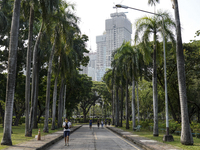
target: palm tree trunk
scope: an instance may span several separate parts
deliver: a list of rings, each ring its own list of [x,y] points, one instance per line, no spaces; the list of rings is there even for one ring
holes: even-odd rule
[[[126,129],[129,129],[129,112],[128,109],[129,111],[129,107],[128,94],[128,79],[126,79]]]
[[[187,99],[186,90],[185,71],[185,66],[183,50],[181,32],[181,28],[179,15],[178,2],[177,0],[173,0],[174,4],[174,8],[176,25],[176,35],[177,41],[176,46],[177,64],[178,81],[179,87],[180,102],[181,108],[181,122],[182,126],[181,135],[181,143],[185,145],[193,145],[193,138],[191,132],[189,121],[188,112]]]
[[[53,100],[53,106],[52,111],[53,109],[52,114],[52,123],[51,130],[55,130],[55,121],[56,111],[56,107],[57,93],[57,82],[58,76],[56,76],[54,84]]]
[[[114,81],[111,82],[113,82],[112,85],[112,125],[116,124],[115,123],[115,116],[114,118],[115,110],[115,93],[114,95],[115,91],[115,88]],[[112,80],[114,80],[113,78]]]
[[[32,132],[34,117],[34,113],[35,109],[34,111],[35,105],[34,107],[35,102],[36,92],[36,69],[37,65],[36,65],[37,63],[38,48],[40,40],[42,34],[42,30],[44,25],[44,23],[43,21],[37,38],[34,48],[33,55],[33,66],[32,81],[31,99],[31,108],[30,113],[29,128],[30,131],[29,132],[30,136],[32,136]]]
[[[118,89],[119,89],[117,85],[116,88],[116,93],[115,91],[116,95],[116,99],[115,104],[116,102],[115,107],[115,113],[116,111],[115,116],[115,126],[118,127],[119,125],[119,102],[118,93]]]
[[[135,120],[135,81],[134,76],[133,74],[132,85],[132,128],[134,131],[134,127],[136,126],[135,123],[136,125]]]
[[[32,45],[33,31],[34,14],[34,11],[33,6],[30,6],[30,10],[29,27],[28,44],[27,52],[26,69],[26,79],[25,96],[25,106],[26,106],[25,110],[26,108],[25,117],[26,115],[25,120],[25,136],[30,136],[29,129],[29,115],[30,103],[29,105],[30,99],[30,77],[31,61],[31,55],[32,51],[31,49]]]
[[[47,83],[46,96],[45,111],[44,127],[43,132],[47,132],[47,133],[49,132],[48,125],[49,113],[50,97],[50,93],[51,81],[52,69],[52,65],[54,54],[55,48],[56,38],[55,36],[54,42],[51,53],[49,60],[48,70],[47,79]]]
[[[64,79],[62,76],[62,79],[60,87],[59,101],[58,104],[58,127],[59,129],[62,125],[62,104],[63,98],[62,100],[62,95],[63,91],[62,93],[63,89],[62,91],[64,83]]]
[[[154,125],[153,132],[153,136],[159,136],[158,129],[158,105],[157,90],[157,70],[156,55],[156,29],[154,32],[154,45],[153,60],[153,103],[154,119]]]
[[[37,57],[37,62],[36,60],[37,63],[36,64],[37,68],[36,66],[35,82],[36,80],[35,85],[35,95],[34,100],[35,98],[34,103],[34,114],[33,118],[34,116],[33,120],[32,125],[33,123],[33,128],[36,129],[38,128],[37,121],[37,112],[38,108],[37,110],[38,106],[37,108],[38,104],[38,94],[39,90],[38,92],[39,88],[39,75],[40,65],[40,61],[39,57]]]
[[[139,100],[138,87],[138,82],[136,82],[137,94],[137,101],[138,113],[138,125],[140,120],[139,117]]]
[[[120,121],[120,127],[124,126],[123,125],[123,100],[124,96],[123,93],[124,95],[123,90],[123,86],[121,86],[121,121],[120,119],[121,123]]]
[[[13,107],[14,101],[15,83],[16,75],[17,57],[18,39],[19,27],[20,9],[20,0],[15,0],[14,5],[12,21],[11,28],[10,36],[9,49],[8,69],[7,83],[6,92],[6,99],[4,123],[4,127],[3,138],[1,142],[1,145],[12,145],[11,135],[12,121]]]

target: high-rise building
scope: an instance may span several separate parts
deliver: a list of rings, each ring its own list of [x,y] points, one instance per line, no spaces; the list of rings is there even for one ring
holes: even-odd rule
[[[81,66],[82,71],[80,71],[80,74],[86,74],[90,77],[92,77],[92,80],[95,81],[97,80],[96,77],[97,79],[96,74],[96,67],[97,53],[88,53],[90,54],[85,54],[85,56],[89,56],[90,59],[88,64],[85,68],[85,66]]]
[[[119,13],[113,13],[109,16],[111,16],[111,18],[106,20],[105,22],[105,26],[106,30],[105,34],[101,35],[96,37],[97,51],[97,65],[96,69],[97,73],[97,81],[101,81],[102,78],[105,73],[107,68],[111,68],[111,62],[112,52],[116,49],[120,47],[124,41],[126,42],[131,40],[132,29],[132,25],[130,21],[127,18],[125,14],[126,13],[121,12]]]
[[[96,37],[97,51],[97,61],[96,65],[97,81],[101,81],[102,78],[105,73],[106,67],[106,34],[99,36]]]
[[[119,13],[113,13],[109,16],[111,16],[111,19],[107,19],[106,22],[106,58],[106,67],[109,68],[111,67],[111,56],[113,51],[121,46],[124,41],[126,41],[126,42],[131,40],[132,29],[132,25],[130,21],[127,18],[125,14],[126,13],[121,12]]]

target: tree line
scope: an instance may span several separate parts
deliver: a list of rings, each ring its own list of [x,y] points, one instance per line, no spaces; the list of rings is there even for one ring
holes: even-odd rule
[[[123,108],[125,108],[126,128],[129,128],[130,113],[132,120],[132,128],[134,128],[136,124],[135,118],[136,110],[136,92],[138,95],[138,82],[145,80],[152,82],[152,99],[153,104],[152,107],[154,124],[153,127],[153,136],[159,136],[158,123],[158,113],[164,110],[163,104],[165,104],[162,98],[164,99],[163,95],[164,87],[163,50],[163,45],[159,40],[164,40],[167,51],[166,53],[167,65],[168,88],[169,88],[168,94],[170,113],[174,120],[181,123],[181,143],[185,145],[193,145],[193,139],[190,126],[191,121],[195,116],[199,119],[199,109],[198,98],[196,90],[198,86],[197,78],[196,77],[198,73],[193,73],[198,70],[198,57],[196,54],[200,52],[198,47],[199,41],[194,41],[187,44],[182,44],[180,21],[178,7],[178,0],[172,0],[172,8],[174,9],[175,19],[172,18],[169,13],[160,11],[156,13],[160,15],[155,15],[151,17],[146,16],[136,20],[136,30],[134,36],[134,46],[132,46],[130,42],[124,42],[121,47],[115,50],[112,55],[112,69],[108,70],[104,76],[103,80],[107,85],[111,92],[112,98],[112,123],[116,126],[122,126]],[[148,4],[155,6],[160,0],[149,0]],[[137,98],[137,106],[138,120],[139,118],[139,101]],[[130,96],[129,87],[132,86],[132,95]],[[124,94],[125,96],[125,107],[123,102]],[[173,29],[177,33],[174,35]],[[198,36],[199,32],[197,31],[196,35]],[[121,123],[119,117],[119,116],[121,116]],[[164,27],[162,22],[163,17]],[[164,33],[164,38],[161,38]],[[191,84],[195,82],[196,80],[196,84]],[[192,57],[196,55],[196,58]],[[190,87],[196,87],[193,89]],[[149,94],[148,90],[147,97]]]
[[[11,133],[12,129],[12,125],[18,125],[21,117],[25,116],[25,136],[32,136],[32,129],[37,128],[40,121],[41,116],[45,116],[43,132],[49,132],[48,124],[50,115],[52,118],[51,130],[62,127],[62,118],[66,106],[66,116],[72,116],[73,110],[77,108],[78,104],[81,103],[86,116],[91,106],[98,100],[101,95],[101,91],[106,92],[104,83],[94,83],[91,78],[85,75],[79,73],[81,66],[87,66],[90,57],[83,55],[89,52],[86,47],[86,43],[88,40],[88,36],[81,33],[81,31],[78,25],[80,18],[74,14],[75,5],[62,0],[14,0],[2,0],[0,3],[0,15],[1,19],[0,24],[0,43],[1,47],[0,64],[0,80],[1,84],[0,95],[0,115],[2,119],[4,129],[3,138],[1,142],[2,145],[12,145]],[[13,115],[16,117],[13,123]]]

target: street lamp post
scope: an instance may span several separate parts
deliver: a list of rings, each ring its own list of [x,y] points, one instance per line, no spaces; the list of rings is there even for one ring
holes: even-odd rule
[[[168,113],[168,103],[167,88],[167,83],[166,68],[166,60],[165,45],[165,38],[164,23],[164,19],[162,15],[155,13],[139,9],[130,7],[128,6],[123,5],[119,4],[117,4],[116,7],[118,8],[131,9],[147,13],[159,16],[162,18],[162,26],[163,34],[162,32],[163,38],[163,43],[164,59],[164,73],[165,89],[165,103],[166,119],[166,135],[164,135],[163,140],[164,141],[174,141],[173,136],[171,135],[169,135],[169,128]]]

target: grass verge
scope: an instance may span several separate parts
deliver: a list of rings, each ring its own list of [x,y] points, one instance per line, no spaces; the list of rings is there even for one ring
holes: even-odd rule
[[[169,144],[180,148],[184,150],[199,150],[200,148],[200,139],[199,139],[195,137],[193,137],[194,143],[194,145],[186,146],[187,145],[182,145],[180,141],[180,136],[172,134],[174,139],[174,141],[172,142],[166,142],[164,143]],[[165,134],[164,132],[160,132],[158,137],[154,137],[153,134],[153,132],[151,131],[142,130],[138,132],[132,131],[132,129],[127,129],[124,127],[117,127],[125,131],[132,132],[130,133],[136,134],[140,136],[147,137],[147,138],[161,142],[163,142],[163,137]]]
[[[57,129],[55,130],[51,130],[51,124],[49,124],[49,133],[46,133],[42,132],[43,128],[43,124],[38,124],[38,129],[33,129],[32,132],[32,137],[25,137],[25,124],[21,124],[23,125],[16,126],[12,126],[13,135],[12,133],[11,137],[13,146],[14,145],[24,142],[26,142],[27,141],[35,138],[35,134],[36,135],[38,134],[38,130],[40,127],[41,133],[42,137],[43,136],[47,134],[54,133],[54,132],[62,130],[62,128]],[[1,123],[0,128],[0,140],[2,140],[3,136],[3,128]],[[7,148],[9,146],[0,145],[0,150],[3,149]]]

